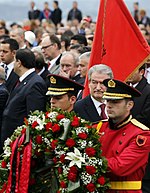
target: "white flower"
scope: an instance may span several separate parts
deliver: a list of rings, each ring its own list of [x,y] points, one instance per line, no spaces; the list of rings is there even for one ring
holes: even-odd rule
[[[5,151],[4,149],[4,153],[3,157],[10,157],[11,153],[11,148],[10,147],[6,147]]]
[[[89,131],[88,128],[84,127],[80,127],[76,128],[76,135],[78,135],[80,133],[84,132],[88,134]]]
[[[45,116],[43,114],[42,119],[39,118],[36,120],[39,125],[34,128],[41,130],[43,129],[45,124],[46,124],[45,121]]]
[[[77,148],[74,148],[74,153],[72,152],[68,152],[66,157],[64,158],[72,161],[70,162],[69,167],[70,167],[74,165],[76,165],[80,168],[81,168],[81,164],[82,162],[85,163],[85,158],[83,157],[82,156],[80,152]]]
[[[58,114],[58,113],[54,111],[54,112],[47,113],[49,114],[47,116],[52,119],[55,119]]]
[[[7,138],[4,143],[4,145],[5,147],[9,145],[10,145],[11,141],[12,142],[10,138]]]
[[[44,142],[48,145],[46,146],[50,146],[50,141],[46,138],[44,138]]]

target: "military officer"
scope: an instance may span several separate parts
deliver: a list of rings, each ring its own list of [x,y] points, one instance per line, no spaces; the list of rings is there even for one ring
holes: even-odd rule
[[[49,87],[46,95],[50,96],[50,102],[51,108],[60,108],[65,111],[67,111],[69,112],[73,110],[73,107],[76,101],[78,92],[81,90],[83,90],[84,86],[70,79],[59,75],[51,74],[49,75],[48,76],[50,81],[50,85]]]
[[[111,183],[111,188],[107,191],[110,193],[141,193],[141,181],[144,175],[145,169],[147,162],[150,149],[150,133],[149,129],[144,125],[136,120],[132,118],[130,112],[134,104],[133,98],[142,95],[137,90],[123,82],[116,80],[111,79],[107,79],[102,82],[107,87],[107,91],[104,94],[103,98],[107,101],[106,104],[107,112],[109,119],[104,122],[100,122],[97,127],[101,136],[100,141],[102,145],[102,155],[105,156],[108,161],[108,170],[110,171],[109,176]]]

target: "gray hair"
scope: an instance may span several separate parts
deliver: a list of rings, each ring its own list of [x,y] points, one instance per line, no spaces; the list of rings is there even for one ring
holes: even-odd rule
[[[82,54],[79,56],[79,59],[85,59],[89,60],[90,58],[91,52],[86,52]]]
[[[0,67],[0,80],[5,80],[5,71],[3,67],[1,65]]]
[[[79,54],[76,53],[71,51],[66,51],[68,52],[64,52],[62,55],[62,57],[67,55],[71,55],[73,59],[75,66],[78,66],[79,64]]]
[[[112,69],[108,66],[104,64],[98,64],[93,66],[89,69],[88,74],[88,79],[91,80],[91,76],[93,72],[97,72],[101,74],[108,74],[106,75],[110,76],[111,80],[113,78],[113,74]]]

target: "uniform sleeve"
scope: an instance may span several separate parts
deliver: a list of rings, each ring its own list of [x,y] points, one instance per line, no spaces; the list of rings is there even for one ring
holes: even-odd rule
[[[131,174],[141,167],[145,166],[146,162],[147,162],[150,149],[150,135],[146,135],[148,136],[142,136],[142,139],[147,141],[140,141],[140,136],[138,136],[130,142],[130,143],[119,155],[119,152],[118,151],[118,155],[110,158],[108,158],[108,167],[110,171],[116,175],[121,176],[126,176]]]

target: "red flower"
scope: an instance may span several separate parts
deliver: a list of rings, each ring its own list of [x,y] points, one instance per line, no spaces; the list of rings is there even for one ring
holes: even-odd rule
[[[97,181],[99,181],[97,182],[101,185],[104,185],[105,183],[105,178],[102,176],[100,176]]]
[[[50,122],[48,122],[45,126],[46,131],[47,131],[51,130],[49,129],[52,128],[52,123]]]
[[[66,144],[69,148],[73,148],[71,147],[75,146],[75,142],[74,139],[70,138],[68,139],[67,139]]]
[[[51,143],[51,148],[54,150],[56,148],[58,141],[59,140],[53,140]]]
[[[86,172],[91,175],[95,174],[96,172],[96,168],[93,166],[86,166]]]
[[[35,139],[37,144],[39,144],[39,145],[43,143],[42,137],[43,136],[39,135],[35,137],[37,138]]]
[[[68,179],[73,182],[75,182],[77,177],[77,174],[70,172],[68,174]]]
[[[55,156],[53,159],[54,164],[58,163],[57,162],[57,158]]]
[[[34,128],[38,125],[37,121],[34,121],[32,124],[32,128]]]
[[[52,127],[52,131],[55,132],[59,132],[60,130],[60,126],[58,124],[54,124]]]
[[[66,188],[67,186],[65,182],[63,181],[60,182],[60,187],[62,188]]]
[[[93,183],[89,183],[86,187],[87,188],[89,192],[94,192],[95,190],[95,185]]]
[[[6,161],[3,160],[1,163],[1,167],[4,168],[6,168],[7,164]]]
[[[87,147],[85,151],[86,153],[89,157],[93,157],[95,155],[96,151],[94,148],[90,147],[88,149]]]
[[[71,168],[70,166],[70,171],[68,172],[71,172],[77,174],[78,171],[76,166],[72,166]]]
[[[60,114],[56,116],[57,121],[58,120],[60,120],[66,117],[62,114]]]
[[[45,115],[46,120],[48,118],[49,118],[48,114],[49,116],[49,112],[46,112]]]
[[[60,157],[60,160],[63,164],[65,161],[65,155],[63,153]]]
[[[27,133],[26,132],[26,128],[23,128],[21,132],[21,134]]]
[[[45,148],[45,152],[50,152],[51,150],[49,148]]]
[[[58,173],[61,174],[62,174],[63,171],[61,167],[58,167]]]
[[[88,135],[84,132],[83,133],[79,133],[78,136],[79,138],[83,139],[87,139]]]
[[[76,127],[78,127],[80,123],[79,122],[79,118],[75,116],[74,115],[73,120],[71,124],[71,126]]]
[[[36,149],[35,154],[37,157],[38,157],[42,155],[42,153],[37,150]]]

